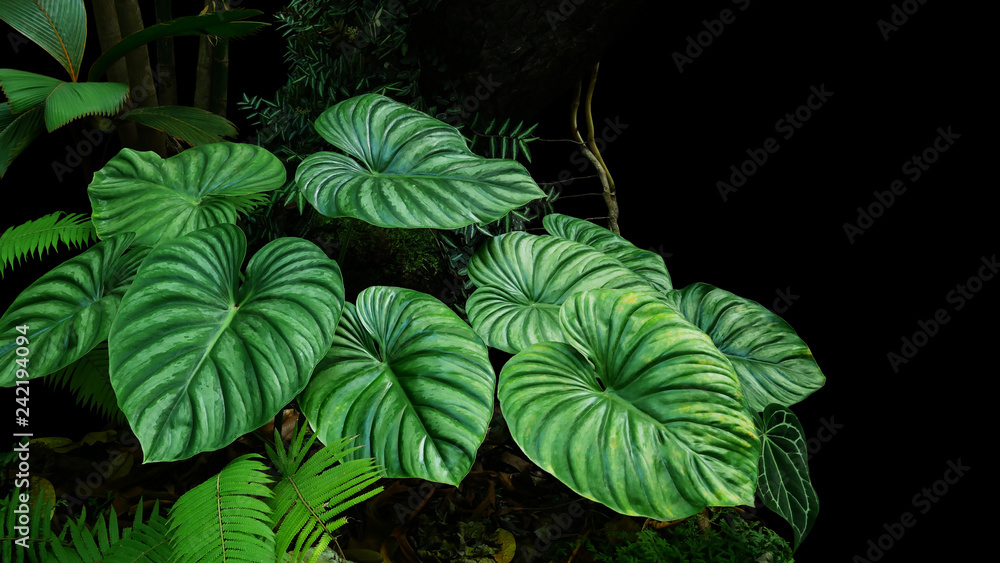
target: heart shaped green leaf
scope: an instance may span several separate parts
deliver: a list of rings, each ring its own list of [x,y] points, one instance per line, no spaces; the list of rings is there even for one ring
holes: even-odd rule
[[[316,121],[316,129],[326,140],[348,154],[320,152],[304,159],[297,169],[296,181],[306,199],[321,213],[330,217],[351,216],[382,227],[457,229],[477,222],[486,223],[499,219],[509,212],[545,195],[522,166],[514,160],[486,159],[471,153],[457,129],[407,106],[380,95],[368,94],[346,100],[327,109]]]
[[[469,472],[492,415],[495,378],[485,345],[451,309],[431,296],[408,289],[378,286],[368,288],[359,293],[356,306],[347,305],[333,344],[298,400],[303,412],[322,441],[328,445],[349,436],[360,435],[355,443],[363,447],[351,454],[350,459],[375,458],[384,466],[388,477],[414,477],[455,485]]]
[[[549,342],[530,345],[508,361],[501,372],[497,395],[514,440],[532,461],[580,494],[624,514],[671,520],[693,515],[705,507],[753,504],[760,444],[731,365],[707,337],[654,294],[597,289],[578,293],[566,300],[560,311],[560,321],[569,343]]]
[[[25,357],[28,361],[24,367],[33,379],[46,375],[72,364],[108,337],[109,328],[119,308],[120,301],[148,250],[137,249],[125,254],[133,235],[127,234],[100,242],[78,255],[65,261],[42,276],[19,295],[0,320],[0,386],[15,385],[17,370],[23,367],[14,361]],[[17,336],[25,336],[27,355],[18,355]],[[18,331],[25,326],[27,331]]]
[[[708,284],[694,283],[680,290],[680,312],[690,321],[707,333],[719,349],[728,356],[739,376],[749,403],[754,412],[759,412],[772,403],[789,406],[800,401],[824,385],[825,379],[808,346],[785,321],[759,304]]]
[[[807,446],[804,432],[796,416],[787,407],[772,403],[764,409],[762,423],[762,445],[759,469],[758,491],[766,506],[780,515],[792,526],[794,534],[793,548],[797,549],[812,527],[818,514],[819,506],[818,496],[809,479]]]
[[[673,288],[671,280],[663,259],[654,252],[637,248],[630,242],[609,230],[584,220],[567,215],[555,213],[543,216],[543,225],[550,234],[587,245],[616,259],[624,266],[645,279],[657,290],[667,292]]]
[[[95,174],[88,191],[93,210],[93,221],[100,239],[126,230],[137,233],[134,244],[152,246],[161,241],[218,224],[235,223],[238,211],[231,198],[273,190],[284,184],[286,171],[279,159],[265,149],[252,145],[222,142],[193,147],[165,160],[154,153],[124,149]]]
[[[311,242],[296,238],[281,238],[268,243],[250,260],[241,286],[238,273],[246,251],[246,236],[234,225],[217,225],[165,242],[153,249],[123,300],[109,335],[110,375],[120,405],[142,445],[146,461],[172,461],[224,447],[243,434],[266,423],[304,388],[316,364],[329,348],[345,300],[340,267]]]
[[[647,281],[623,266],[619,261],[585,244],[552,236],[535,236],[520,232],[511,232],[492,238],[478,250],[469,262],[468,269],[470,278],[478,287],[467,300],[466,308],[470,324],[488,345],[513,354],[534,343],[563,340],[558,318],[559,306],[570,296],[580,291],[602,287],[640,291],[654,291]]]

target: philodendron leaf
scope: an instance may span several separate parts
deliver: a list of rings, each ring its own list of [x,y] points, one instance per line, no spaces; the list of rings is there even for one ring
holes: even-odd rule
[[[322,214],[332,217],[351,216],[381,227],[391,227],[457,229],[477,222],[486,223],[497,220],[509,212],[545,195],[522,165],[512,160],[486,159],[471,153],[457,129],[405,105],[376,94],[367,94],[348,99],[329,108],[316,120],[315,127],[326,140],[347,154],[320,152],[304,159],[297,169],[296,182],[308,201]]]
[[[759,304],[708,284],[698,282],[686,287],[679,292],[679,309],[686,318],[707,333],[719,349],[728,356],[739,376],[749,403],[754,412],[759,412],[772,402],[788,406],[800,401],[824,385],[825,379],[808,346],[785,321]]]
[[[469,262],[468,269],[470,278],[478,287],[467,300],[466,308],[470,323],[487,345],[514,354],[532,343],[563,340],[558,319],[559,306],[570,296],[580,291],[602,287],[640,291],[655,291],[648,282],[622,265],[619,261],[585,244],[552,236],[536,236],[521,232],[511,232],[492,238],[478,250]]]
[[[172,461],[224,447],[243,434],[265,424],[304,388],[316,364],[329,348],[345,300],[340,267],[311,242],[296,238],[281,238],[266,244],[249,262],[242,285],[238,275],[246,250],[246,235],[235,225],[217,225],[165,242],[153,249],[123,300],[109,335],[110,375],[120,405],[142,445],[146,461]]]
[[[560,323],[571,344],[552,342],[530,345],[507,362],[499,376],[498,398],[513,438],[531,460],[583,496],[597,501],[623,514],[673,521],[696,513],[708,506],[752,505],[760,447],[754,425],[746,409],[739,382],[726,358],[715,347],[709,338],[653,294],[604,289],[581,292],[567,299],[560,311]]]
[[[803,430],[795,414],[786,407],[778,404],[770,404],[763,411],[762,445],[759,467],[758,490],[765,505],[783,517],[792,526],[794,534],[793,549],[797,549],[812,527],[818,514],[819,506],[818,496],[809,479],[807,445]]]
[[[495,377],[484,343],[450,308],[428,295],[408,289],[378,286],[368,288],[359,293],[356,306],[348,303],[333,344],[298,400],[303,412],[322,441],[330,445],[345,437],[360,435],[355,444],[363,447],[351,453],[350,459],[376,458],[391,478],[416,477],[457,486],[470,469],[484,437],[492,414]]]
[[[123,149],[96,174],[87,191],[93,208],[93,221],[99,237],[103,238],[125,231],[136,232],[135,244],[152,246],[164,240],[218,224],[235,223],[237,216],[236,206],[227,198],[274,190],[285,183],[285,170],[280,160],[265,149],[253,145],[222,142],[193,147],[165,160],[154,153]]]
[[[0,386],[15,385],[17,369],[26,369],[31,378],[41,377],[72,364],[108,337],[109,328],[119,308],[120,301],[148,250],[137,249],[123,255],[133,237],[129,233],[99,243],[50,270],[27,288],[15,299],[0,321]],[[29,352],[18,356],[17,336],[24,336],[28,342],[22,346]],[[23,367],[14,361],[20,358],[28,360]],[[19,331],[17,327],[27,327],[26,331]]]
[[[654,252],[640,249],[627,240],[609,230],[584,220],[567,215],[553,213],[543,217],[543,224],[546,230],[553,235],[575,241],[592,247],[616,259],[626,267],[645,279],[659,291],[668,292],[673,288],[671,280],[663,259]]]
[[[0,4],[0,18],[26,37],[40,46],[58,61],[66,70],[74,82],[78,80],[85,47],[87,30],[86,12],[83,0],[3,0]]]

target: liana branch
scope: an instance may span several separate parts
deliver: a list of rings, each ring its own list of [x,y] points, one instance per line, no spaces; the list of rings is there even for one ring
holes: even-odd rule
[[[616,195],[616,187],[608,169],[601,156],[594,139],[594,129],[591,108],[593,93],[595,88],[599,63],[594,67],[584,105],[584,113],[587,129],[587,138],[586,143],[580,134],[577,122],[577,114],[579,109],[582,86],[582,81],[578,82],[576,92],[571,105],[571,131],[582,153],[594,166],[598,173],[603,190],[603,195],[608,209],[609,229],[616,234],[621,234],[618,223],[619,211]]]

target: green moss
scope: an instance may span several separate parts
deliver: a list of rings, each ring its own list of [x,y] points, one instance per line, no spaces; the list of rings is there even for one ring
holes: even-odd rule
[[[670,528],[660,531],[649,529],[634,533],[609,532],[605,538],[585,541],[585,545],[594,555],[594,560],[621,563],[689,563],[693,562],[718,563],[793,563],[792,552],[787,542],[773,531],[761,525],[759,521],[745,519],[733,508],[716,509],[710,518],[698,515]]]

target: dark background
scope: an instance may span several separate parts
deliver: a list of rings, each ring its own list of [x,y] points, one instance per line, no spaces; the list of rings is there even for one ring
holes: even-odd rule
[[[995,324],[999,280],[980,266],[997,254],[992,143],[994,95],[987,96],[986,77],[996,69],[986,63],[987,32],[983,7],[942,2],[869,2],[858,8],[834,3],[752,2],[713,1],[687,7],[648,2],[602,58],[593,111],[600,138],[605,118],[626,126],[617,134],[609,132],[602,153],[617,183],[621,233],[638,246],[661,252],[678,288],[702,280],[777,310],[808,343],[828,379],[826,386],[794,408],[809,439],[811,476],[821,501],[819,519],[795,558],[800,561],[931,561],[939,553],[961,562],[984,544],[992,517],[991,474],[985,418],[996,395]],[[61,131],[40,138],[12,166],[0,185],[7,196],[3,229],[57,210],[88,212],[84,174],[79,170],[57,182],[50,165],[73,139]],[[269,95],[283,82],[280,38],[273,28],[231,49],[230,115],[246,139],[250,132],[232,102],[242,93]],[[562,171],[585,177],[569,143],[535,142],[531,173],[538,182],[557,182]],[[0,40],[0,66],[62,75],[32,44],[14,47]],[[780,146],[738,190],[722,197],[715,183],[723,181],[771,136]],[[680,72],[673,57],[727,8],[736,18]],[[32,280],[70,254],[64,252],[17,269],[2,281],[4,308]],[[538,132],[544,139],[566,139],[571,86],[540,116]],[[789,139],[776,130],[776,122],[808,101],[811,86],[833,93]],[[939,130],[951,128],[958,138],[917,180],[903,170],[904,163],[933,145]],[[843,225],[858,224],[859,206],[868,210],[896,179],[907,187],[863,232],[850,240]],[[943,309],[947,318],[907,362],[893,369],[888,358]],[[557,201],[556,210],[583,218],[606,215],[601,197],[586,196]],[[904,7],[914,12],[886,41],[877,23]],[[581,179],[562,186],[564,196],[600,191],[595,179]],[[923,493],[945,477],[949,462],[970,467],[955,483]],[[914,517],[890,546],[888,531],[906,512]],[[57,420],[64,408],[54,400],[34,413]],[[952,292],[972,278],[973,298],[959,301]]]

